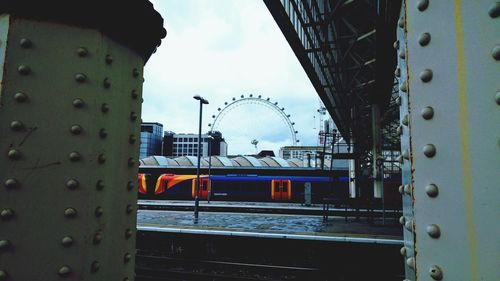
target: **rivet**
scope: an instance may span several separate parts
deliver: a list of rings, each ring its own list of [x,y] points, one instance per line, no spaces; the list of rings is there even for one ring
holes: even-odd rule
[[[402,194],[403,194],[403,185],[400,185],[398,188],[399,193]]]
[[[98,162],[101,164],[105,163],[106,159],[105,155],[103,154],[99,154],[98,157]]]
[[[135,121],[137,118],[137,114],[135,112],[131,112],[130,115],[130,119],[131,121]]]
[[[432,70],[428,69],[424,69],[419,75],[420,78],[422,82],[426,83],[432,80],[433,76],[433,74]]]
[[[409,267],[413,269],[415,269],[415,258],[413,257],[411,257],[407,259],[406,262]]]
[[[8,152],[8,158],[12,160],[16,160],[20,158],[21,156],[21,154],[19,150],[14,149],[10,149]]]
[[[14,131],[19,131],[23,129],[24,128],[24,124],[20,121],[12,121],[10,125],[10,128]]]
[[[404,216],[400,216],[399,221],[400,224],[403,225],[405,224],[406,218]]]
[[[93,239],[93,244],[99,244],[102,240],[103,236],[102,238],[102,234],[99,230],[99,232],[95,233]]]
[[[406,256],[407,251],[406,247],[402,246],[404,247],[400,248],[400,253],[402,256]]]
[[[12,178],[7,179],[4,183],[5,187],[8,188],[14,188],[18,187],[18,183],[19,184],[17,180]]]
[[[394,73],[396,77],[400,77],[401,73],[401,71],[399,67],[396,68]]]
[[[132,90],[131,92],[131,96],[133,99],[137,99],[138,95],[137,91],[136,90]]]
[[[418,38],[418,42],[421,46],[425,46],[428,45],[431,40],[431,36],[430,33],[426,32],[425,32],[421,34],[420,34]]]
[[[106,64],[112,64],[113,60],[112,56],[110,55],[106,55],[105,60]]]
[[[64,216],[70,218],[74,217],[78,214],[77,213],[76,209],[69,207],[70,208],[66,208],[64,212]]]
[[[408,219],[405,223],[404,225],[407,230],[412,231],[413,229],[413,221],[412,219]]]
[[[10,241],[8,240],[3,240],[5,239],[1,240],[0,241],[0,250],[7,250],[11,245]]]
[[[410,159],[410,154],[409,149],[405,149],[403,152],[403,157],[408,160]]]
[[[402,81],[399,87],[399,88],[401,91],[406,93],[408,90],[408,85],[407,81]]]
[[[32,45],[32,41],[30,39],[26,38],[22,38],[20,41],[20,46],[23,48],[30,48]]]
[[[135,165],[136,164],[134,159],[133,158],[129,158],[128,161],[128,166],[130,167],[134,167]]]
[[[406,56],[404,48],[403,50],[402,48],[398,54],[400,58],[404,60]]]
[[[69,156],[70,161],[76,162],[77,161],[81,160],[81,155],[77,152],[74,151],[70,153]]]
[[[403,133],[403,128],[401,125],[397,127],[397,131],[398,135],[402,135]]]
[[[426,193],[428,196],[433,198],[438,196],[439,192],[439,191],[438,187],[434,184],[430,183],[432,184],[428,184],[425,188]]]
[[[127,253],[124,255],[124,263],[128,263],[131,259],[132,258],[131,254]]]
[[[111,84],[109,80],[109,78],[105,78],[103,81],[103,86],[106,88],[110,88]]]
[[[408,126],[409,122],[408,118],[408,114],[406,114],[403,116],[402,123],[403,125]]]
[[[96,184],[96,188],[97,190],[101,190],[104,189],[105,185],[103,180],[98,180]]]
[[[88,55],[88,51],[87,49],[83,47],[80,47],[77,49],[77,53],[79,57],[86,57]]]
[[[427,0],[419,0],[417,4],[417,7],[419,11],[423,11],[427,9],[429,4],[429,1]]]
[[[87,79],[86,75],[82,74],[83,73],[79,73],[75,75],[75,79],[76,81],[81,83],[85,81]]]
[[[399,47],[399,40],[396,40],[393,44],[394,49],[396,49],[396,51]]]
[[[60,268],[59,268],[58,272],[59,276],[64,277],[68,277],[71,272],[71,268],[69,266],[65,265]]]
[[[134,182],[130,181],[128,181],[127,186],[127,190],[131,190],[134,189],[135,185]]]
[[[132,213],[134,209],[133,206],[129,204],[129,205],[126,206],[126,213],[128,214]]]
[[[82,127],[79,125],[74,125],[72,126],[71,126],[70,130],[72,134],[77,135],[81,134],[82,131]]]
[[[77,180],[73,179],[69,179],[66,183],[66,187],[70,189],[75,189],[79,186],[79,182]]]
[[[431,277],[435,280],[442,280],[443,276],[443,273],[440,267],[436,265],[431,265],[430,270],[429,268],[429,273]]]
[[[124,277],[122,281],[130,281],[130,279],[126,277],[125,278]]]
[[[2,281],[7,280],[8,274],[6,271],[0,270],[0,281]]]
[[[434,145],[432,144],[426,144],[425,146],[424,144],[423,151],[424,155],[430,158],[435,156],[436,152],[436,149]]]
[[[433,238],[439,238],[440,236],[440,229],[438,225],[434,224],[431,224],[426,227],[426,230],[429,236]]]
[[[127,239],[131,237],[132,237],[133,233],[131,229],[126,229],[125,232],[125,238],[127,238]]]
[[[73,102],[72,103],[75,108],[82,108],[84,105],[84,103],[82,99],[76,98],[78,99],[73,100]]]
[[[8,208],[5,208],[7,209],[3,209],[0,213],[0,217],[4,220],[7,220],[13,217],[14,215],[14,211],[12,209]]]
[[[107,130],[103,128],[101,128],[99,132],[100,139],[101,138],[106,138],[108,134]]]
[[[20,103],[22,103],[26,101],[28,97],[27,96],[25,93],[19,92],[14,95],[14,100]]]
[[[407,194],[411,194],[412,189],[411,188],[411,184],[408,184],[404,185],[404,192]]]
[[[395,101],[398,106],[402,105],[401,104],[401,98],[402,97],[398,96]]]
[[[18,73],[22,75],[27,75],[31,73],[31,71],[30,67],[29,67],[25,65],[20,65],[18,68]]]
[[[137,68],[134,68],[132,71],[132,73],[133,77],[137,78],[139,76],[139,72]]]
[[[100,267],[100,266],[99,262],[95,261],[93,261],[91,265],[91,272],[94,273],[98,271]]]
[[[402,164],[404,161],[403,157],[401,156],[403,155],[401,155],[397,157],[397,161]]]
[[[101,207],[97,207],[95,210],[95,216],[97,217],[101,217],[103,213],[103,208]]]
[[[492,52],[493,53],[491,53],[494,59],[498,61],[499,59],[500,61],[500,45],[497,45],[493,47]]]
[[[425,120],[429,120],[433,118],[434,112],[432,107],[428,106],[425,106],[421,111],[421,115]]]
[[[70,236],[65,236],[61,239],[61,243],[64,247],[68,247],[72,245],[74,241],[72,237]]]
[[[130,144],[134,144],[136,142],[136,138],[135,135],[130,135],[129,138],[129,142]]]
[[[495,18],[499,16],[500,14],[500,2],[496,1],[490,7],[488,11],[488,13],[491,18]]]
[[[398,25],[400,28],[404,28],[405,24],[405,22],[403,18],[400,18],[398,21]]]
[[[107,113],[109,110],[109,106],[105,103],[104,102],[101,106],[101,110],[103,113]]]
[[[500,91],[498,92],[496,92],[495,96],[495,100],[498,105],[500,105]]]

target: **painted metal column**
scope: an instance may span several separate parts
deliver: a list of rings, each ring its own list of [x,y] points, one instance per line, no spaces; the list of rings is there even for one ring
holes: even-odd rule
[[[500,6],[499,1],[433,1],[422,0],[418,1],[407,1],[398,33],[402,98],[402,132],[404,196],[405,247],[401,250],[407,258],[406,280],[500,280],[500,271],[498,267],[498,256],[500,252],[498,215],[500,211],[500,182],[498,177],[500,164],[500,125],[500,81],[497,76],[500,71],[500,42],[498,38]]]
[[[382,172],[378,163],[382,157],[381,148],[381,137],[380,114],[380,106],[377,104],[372,104],[371,108],[372,116],[372,154],[373,158],[372,160],[373,188],[373,194],[374,198],[383,198],[383,186],[382,179],[383,177]]]
[[[143,65],[164,34],[163,27],[151,24],[157,28],[150,33],[159,35],[152,43],[146,38],[136,44],[119,30],[115,34],[111,25],[122,23],[117,15],[109,27],[99,19],[99,12],[80,19],[77,11],[67,9],[69,4],[52,5],[49,0],[41,6],[33,1],[33,8],[24,1],[12,1],[8,7],[0,6],[0,74],[1,78],[0,109],[0,280],[134,280],[134,272],[138,159]],[[64,15],[51,19],[51,10],[60,8]],[[148,5],[149,16],[161,19]],[[127,30],[131,36],[137,36],[137,30]]]

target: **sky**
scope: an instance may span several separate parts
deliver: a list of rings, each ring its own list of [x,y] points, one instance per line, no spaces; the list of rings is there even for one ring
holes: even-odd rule
[[[260,104],[243,104],[230,110],[222,110],[225,102],[231,102],[233,97],[237,98],[260,95],[275,102],[289,114],[301,145],[317,145],[317,139],[320,101],[311,83],[280,30],[263,2],[259,0],[188,0],[151,0],[155,8],[163,17],[167,35],[145,66],[144,75],[142,118],[144,122],[158,122],[163,124],[164,130],[179,133],[197,133],[199,121],[199,102],[193,99],[193,95],[199,95],[208,100],[209,104],[203,106],[202,134],[210,130],[209,124],[213,122],[212,116],[219,114],[218,107],[225,113],[217,128],[222,134],[228,144],[229,155],[246,154],[253,154],[261,150],[273,150],[277,156],[280,147],[293,144],[290,130],[285,121],[273,110]],[[251,142],[254,138],[259,141],[256,148]]]

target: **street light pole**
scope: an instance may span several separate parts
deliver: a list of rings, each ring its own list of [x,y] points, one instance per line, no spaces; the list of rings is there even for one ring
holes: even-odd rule
[[[197,180],[195,190],[195,198],[194,215],[195,223],[197,223],[199,210],[199,198],[200,182],[200,178],[201,146],[201,137],[202,115],[202,108],[203,104],[210,104],[207,100],[202,97],[196,94],[193,98],[200,101],[199,118],[199,125],[198,140],[197,161]]]
[[[211,174],[211,159],[212,153],[211,151],[212,143],[214,139],[212,135],[211,136],[212,132],[211,130],[208,137],[209,142],[208,143],[209,162],[208,173],[208,190],[207,199],[207,203],[210,203],[211,189],[211,178],[210,180]]]

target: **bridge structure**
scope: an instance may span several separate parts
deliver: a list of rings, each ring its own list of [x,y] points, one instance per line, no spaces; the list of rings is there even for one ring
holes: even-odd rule
[[[500,141],[500,90],[499,79],[500,43],[498,39],[500,2],[492,0],[468,1],[407,0],[399,1],[340,0],[336,1],[304,0],[264,0],[336,124],[343,138],[354,145],[353,159],[358,167],[372,167],[375,180],[374,195],[381,196],[381,158],[384,149],[399,150],[403,179],[402,191],[404,244],[401,250],[405,267],[405,280],[499,280],[498,255],[500,251],[498,218],[500,193],[498,176]],[[0,280],[134,280],[138,143],[143,66],[166,34],[161,17],[147,0],[120,3],[89,0],[76,5],[68,1],[5,0],[0,3],[0,147],[3,154],[0,166]]]

